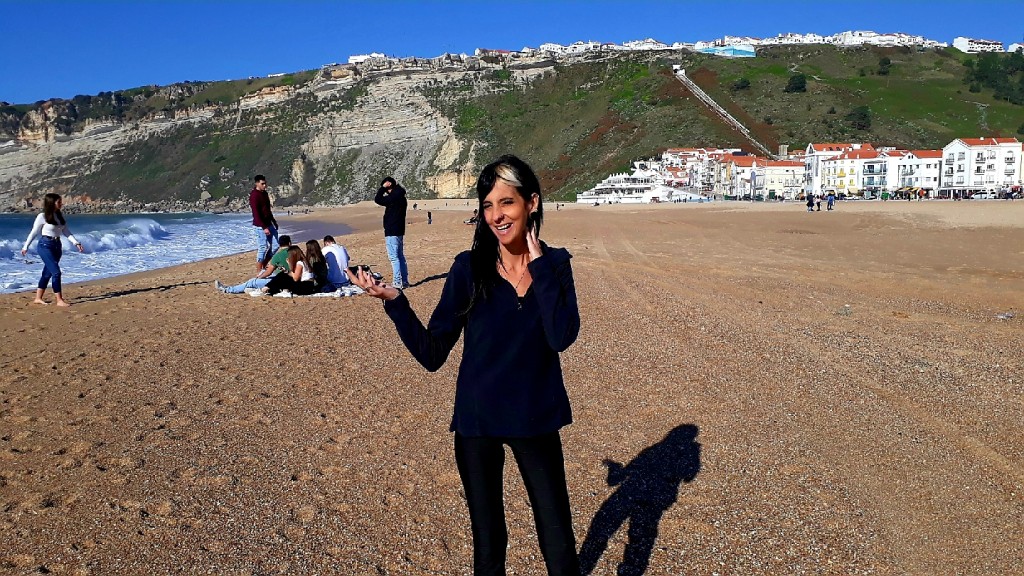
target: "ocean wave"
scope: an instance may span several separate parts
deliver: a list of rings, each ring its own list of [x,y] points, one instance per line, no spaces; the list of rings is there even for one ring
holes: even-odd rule
[[[143,246],[155,243],[171,235],[161,224],[153,220],[142,218],[131,218],[123,220],[103,229],[86,232],[73,232],[77,240],[82,243],[86,252],[95,253]],[[1,240],[0,245],[0,258],[12,258],[19,257],[22,243],[16,240]],[[67,237],[62,237],[61,242],[65,251],[76,249]],[[36,239],[30,247],[30,252],[35,253]]]

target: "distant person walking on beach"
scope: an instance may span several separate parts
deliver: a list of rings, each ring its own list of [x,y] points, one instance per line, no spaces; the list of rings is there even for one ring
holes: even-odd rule
[[[427,214],[428,221],[428,225],[432,224],[432,215],[431,211],[428,211]]]
[[[827,196],[827,209],[828,211],[832,211],[834,207],[835,200],[835,196],[834,192],[830,192]]]
[[[808,194],[810,195],[807,195],[807,199],[806,204],[808,213],[809,212],[813,212],[814,204],[814,197],[812,194]]]
[[[549,575],[580,575],[559,430],[573,421],[558,355],[575,341],[581,322],[568,250],[549,247],[538,239],[543,216],[540,184],[532,168],[515,156],[504,156],[484,168],[477,181],[480,214],[471,249],[456,256],[429,324],[424,327],[403,293],[360,272],[351,279],[372,296],[384,300],[384,308],[409,351],[429,371],[439,370],[463,332],[464,341],[450,430],[454,432],[455,458],[467,500],[473,533],[475,575],[504,575],[508,537],[503,504],[504,445],[509,445],[529,495],[535,519],[540,547]]]
[[[21,251],[21,255],[25,256],[32,241],[39,237],[36,249],[43,263],[43,268],[33,303],[45,305],[49,304],[43,298],[48,283],[52,283],[52,288],[57,306],[64,307],[71,306],[63,297],[61,282],[62,273],[59,264],[63,250],[60,237],[65,235],[80,252],[84,252],[84,247],[71,233],[62,214],[62,197],[54,192],[44,195],[43,212],[38,215]]]
[[[266,178],[262,175],[256,175],[254,179],[255,185],[249,196],[249,203],[252,211],[254,231],[257,244],[257,274],[267,265],[269,258],[278,250],[278,224],[272,213],[269,195],[266,189],[267,185]]]
[[[393,177],[389,176],[383,179],[374,199],[377,204],[385,207],[383,223],[386,247],[393,271],[393,286],[399,289],[403,289],[409,286],[407,265],[404,253],[404,238],[406,222],[407,202],[405,189],[397,183]]]

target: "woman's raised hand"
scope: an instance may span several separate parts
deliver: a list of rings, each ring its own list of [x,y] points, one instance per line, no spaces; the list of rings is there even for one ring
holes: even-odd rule
[[[530,226],[527,230],[526,239],[531,261],[541,257],[543,254],[536,227]]]
[[[392,300],[396,298],[400,295],[400,291],[392,286],[389,285],[372,277],[369,272],[360,268],[357,274],[353,274],[351,270],[346,269],[346,273],[352,283],[361,288],[369,295],[384,300]]]

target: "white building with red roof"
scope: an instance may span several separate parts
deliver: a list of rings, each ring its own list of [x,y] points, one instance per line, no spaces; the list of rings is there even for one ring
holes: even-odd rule
[[[763,194],[765,199],[785,199],[790,200],[797,199],[803,191],[805,167],[804,162],[797,160],[764,160],[758,159],[755,171],[757,175],[757,180],[755,188],[756,193]]]
[[[911,150],[904,155],[898,165],[895,183],[898,189],[921,189],[930,195],[939,188],[943,150]]]
[[[888,171],[886,167],[889,160],[887,156],[882,156],[875,148],[860,148],[862,149],[848,150],[836,156],[821,160],[822,186],[819,193],[833,192],[846,195],[861,196],[867,192],[872,196],[888,189]]]
[[[671,179],[679,186],[688,186],[696,188],[703,192],[709,192],[713,187],[715,168],[714,164],[721,158],[728,155],[741,152],[739,148],[726,149],[692,148],[669,148],[662,153],[662,161],[667,170],[671,173]]]
[[[1004,188],[1022,185],[1022,143],[1015,138],[990,138],[958,138],[944,147],[940,183],[940,196],[965,197],[977,192],[994,192]]]
[[[808,194],[821,194],[824,190],[824,183],[822,169],[822,162],[827,159],[834,158],[848,151],[873,151],[874,147],[868,143],[809,143],[805,151],[804,159],[805,165],[805,175],[804,192]]]

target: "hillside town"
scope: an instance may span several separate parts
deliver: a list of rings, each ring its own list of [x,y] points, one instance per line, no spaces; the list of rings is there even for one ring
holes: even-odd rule
[[[750,154],[739,149],[669,148],[656,159],[634,161],[632,172],[611,175],[592,189],[577,195],[577,202],[584,204],[676,202],[710,199],[767,200],[804,200],[808,195],[855,199],[974,199],[1019,198],[1021,193],[1024,146],[1015,138],[956,138],[940,150],[904,150],[891,147],[877,147],[869,143],[809,143],[805,150],[789,153],[782,146],[776,159]]]
[[[950,43],[901,32],[884,33],[863,30],[842,32],[831,35],[790,33],[781,33],[774,37],[762,38],[728,35],[712,40],[667,43],[650,38],[625,42],[618,44],[609,42],[579,41],[566,45],[546,42],[535,48],[527,46],[519,50],[477,48],[472,56],[465,54],[444,54],[435,58],[397,57],[376,53],[349,56],[346,64],[332,63],[322,67],[326,69],[342,69],[358,65],[371,69],[453,65],[461,67],[471,66],[482,57],[496,58],[511,61],[575,56],[614,51],[689,51],[728,57],[756,57],[758,47],[824,44],[845,47],[871,46],[890,47],[910,47],[924,50],[951,46],[966,53],[997,52],[1013,52],[1024,49],[1024,43],[1011,43],[1006,48],[1000,41],[962,37],[957,37]]]

